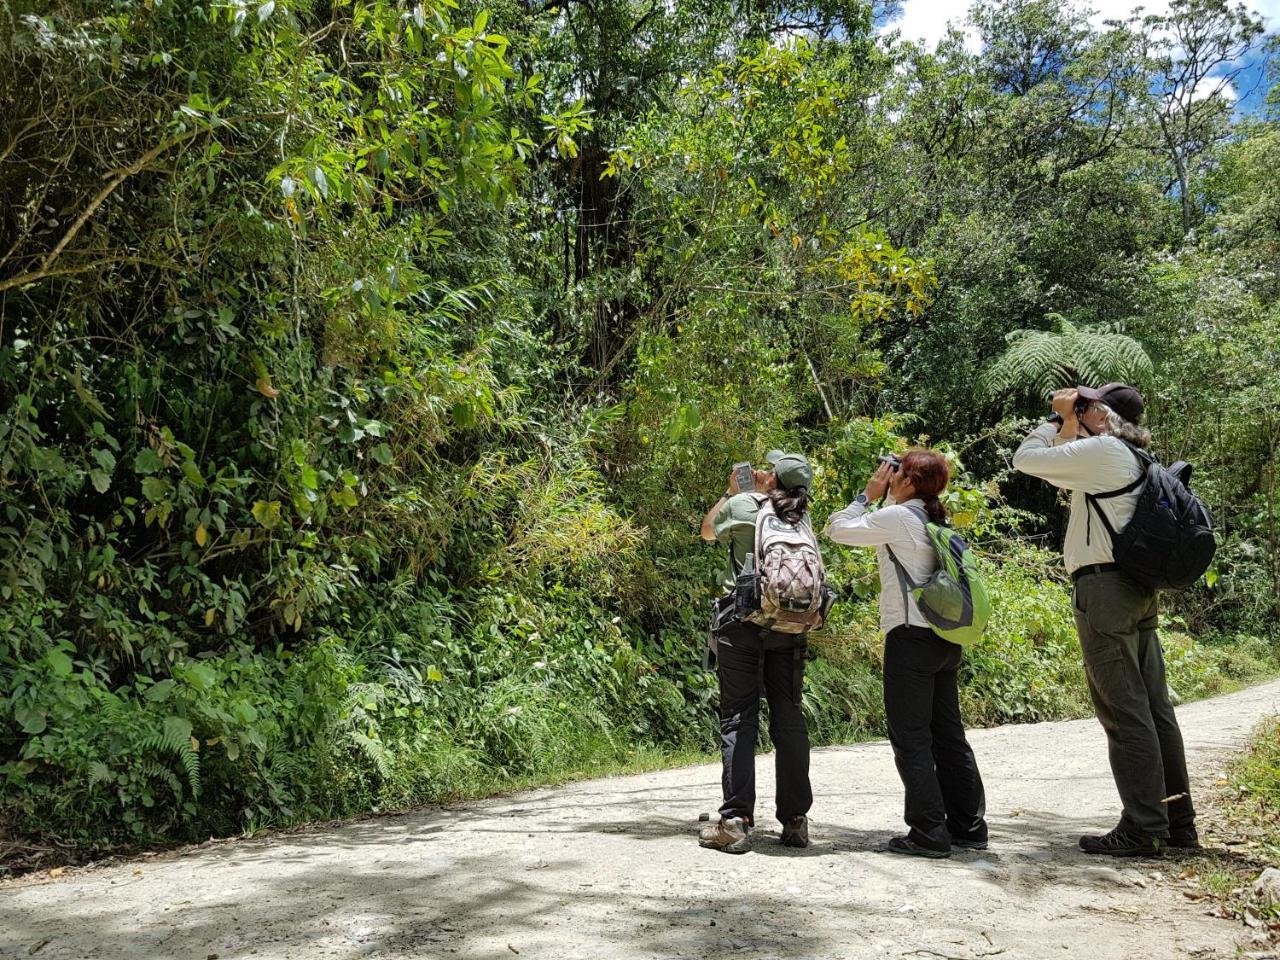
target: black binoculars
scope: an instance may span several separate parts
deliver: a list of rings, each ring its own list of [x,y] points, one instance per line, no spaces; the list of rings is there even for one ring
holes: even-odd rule
[[[902,462],[900,457],[890,454],[882,454],[877,456],[877,462],[891,465],[891,470],[895,472],[900,468]]]

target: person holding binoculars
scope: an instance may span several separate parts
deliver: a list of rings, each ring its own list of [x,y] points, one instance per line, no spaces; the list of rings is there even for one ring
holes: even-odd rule
[[[959,707],[957,676],[963,649],[936,634],[908,589],[908,581],[924,583],[939,565],[925,522],[944,523],[948,513],[939,498],[950,480],[947,460],[933,451],[918,449],[899,457],[884,455],[862,493],[847,507],[832,515],[824,532],[835,543],[876,548],[880,583],[880,623],[884,638],[883,690],[888,731],[896,765],[905,789],[905,819],[910,831],[889,841],[890,852],[933,858],[948,858],[953,847],[980,850],[988,848],[984,786],[966,737]],[[884,498],[887,504],[873,511],[872,507]]]
[[[1145,401],[1134,387],[1121,383],[1109,383],[1097,389],[1083,386],[1056,391],[1048,418],[1028,435],[1013,457],[1013,468],[1071,492],[1069,519],[1063,549],[1064,562],[1073,583],[1073,608],[1091,700],[1107,738],[1110,762],[1123,809],[1118,824],[1106,834],[1080,836],[1079,845],[1086,853],[1120,856],[1157,856],[1168,846],[1194,850],[1199,847],[1182,735],[1168,691],[1164,658],[1158,632],[1157,590],[1140,583],[1115,560],[1114,535],[1134,523],[1147,475],[1151,434],[1141,425]]]

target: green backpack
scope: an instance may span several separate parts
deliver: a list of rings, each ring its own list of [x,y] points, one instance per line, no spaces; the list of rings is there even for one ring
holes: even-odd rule
[[[938,567],[923,583],[915,583],[889,547],[888,552],[896,568],[905,596],[908,590],[936,634],[945,640],[963,646],[971,646],[981,638],[991,614],[990,598],[975,556],[964,539],[951,528],[932,522],[923,507],[907,506],[921,520],[937,555]]]

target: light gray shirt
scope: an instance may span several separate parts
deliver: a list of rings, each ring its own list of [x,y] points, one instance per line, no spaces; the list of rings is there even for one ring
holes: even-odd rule
[[[887,633],[900,625],[929,626],[914,600],[907,593],[886,548],[891,546],[894,554],[916,584],[925,581],[937,567],[936,553],[921,519],[908,506],[923,507],[923,501],[917,498],[900,505],[887,505],[873,511],[866,505],[856,502],[831,515],[823,534],[834,542],[846,545],[876,547],[880,585],[879,609],[881,631]]]
[[[1083,566],[1114,562],[1110,536],[1095,512],[1102,509],[1116,532],[1122,530],[1133,517],[1141,488],[1124,495],[1097,501],[1094,509],[1088,506],[1085,495],[1109,492],[1123,488],[1138,479],[1144,469],[1131,449],[1120,439],[1107,435],[1064,441],[1060,439],[1054,425],[1046,422],[1031,432],[1013,456],[1013,465],[1016,470],[1047,481],[1057,487],[1071,491],[1070,512],[1063,552],[1066,569],[1069,573]]]

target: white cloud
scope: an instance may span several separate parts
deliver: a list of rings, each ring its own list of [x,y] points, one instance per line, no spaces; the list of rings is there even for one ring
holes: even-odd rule
[[[883,28],[888,31],[900,30],[903,39],[922,42],[926,48],[932,50],[945,35],[949,24],[965,32],[966,47],[973,51],[978,49],[978,40],[976,32],[968,21],[968,5],[951,0],[903,0],[901,15]]]
[[[1127,19],[1137,4],[1132,0],[1086,0],[1086,5],[1095,11],[1089,20],[1098,27],[1107,19],[1122,20]],[[1247,7],[1260,16],[1269,31],[1280,29],[1280,0],[1254,0],[1246,3]],[[1142,3],[1142,15],[1167,13],[1169,5],[1168,0],[1149,0]],[[918,0],[908,0],[909,4]]]
[[[1232,83],[1222,83],[1222,78],[1209,76],[1192,91],[1191,98],[1194,101],[1204,100],[1212,96],[1215,92],[1227,102],[1234,102],[1240,96]]]
[[[977,37],[968,21],[968,4],[957,0],[903,0],[901,16],[884,26],[886,30],[899,29],[905,39],[921,41],[931,50],[945,34],[949,22],[966,32],[966,46],[977,50]],[[1087,0],[1085,5],[1094,11],[1090,19],[1095,26],[1100,26],[1108,19],[1123,20],[1128,18],[1135,6],[1142,5],[1142,14],[1162,14],[1168,11],[1168,0],[1150,0],[1140,3],[1135,0]],[[1248,6],[1263,17],[1269,30],[1280,30],[1280,0],[1253,0]]]
[[[1252,7],[1265,19],[1269,31],[1280,30],[1280,0],[1256,0]]]
[[[1135,2],[1135,0],[1089,0],[1086,5],[1094,11],[1089,20],[1095,27],[1101,27],[1106,20],[1126,20],[1132,15],[1136,6],[1142,6],[1141,15],[1159,15],[1167,13],[1169,5],[1167,0],[1149,0],[1149,2]]]

